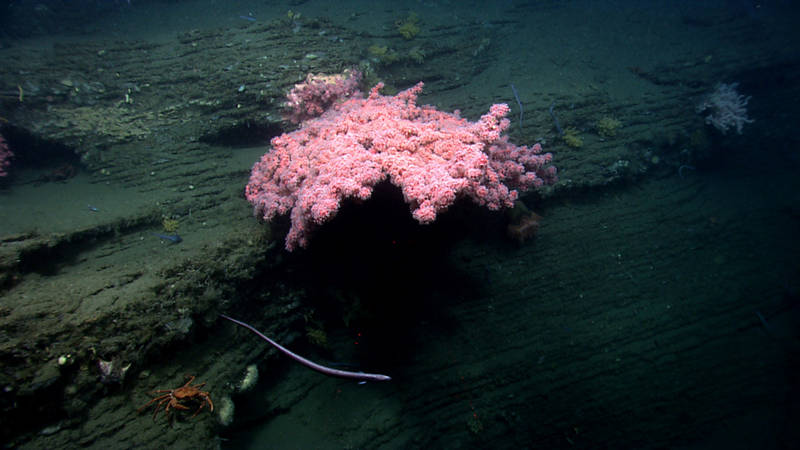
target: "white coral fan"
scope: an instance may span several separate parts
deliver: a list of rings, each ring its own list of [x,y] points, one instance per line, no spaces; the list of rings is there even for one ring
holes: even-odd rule
[[[724,134],[730,128],[735,128],[738,134],[742,134],[742,128],[744,124],[753,122],[753,120],[748,118],[746,106],[751,97],[742,95],[737,92],[738,83],[727,84],[721,83],[716,86],[715,91],[710,94],[706,98],[701,104],[697,106],[697,112],[702,113],[708,110],[708,115],[704,118],[706,123],[712,125]]]
[[[239,384],[237,388],[237,392],[242,393],[246,392],[252,389],[257,383],[259,374],[257,366],[254,364],[247,366],[244,375]]]

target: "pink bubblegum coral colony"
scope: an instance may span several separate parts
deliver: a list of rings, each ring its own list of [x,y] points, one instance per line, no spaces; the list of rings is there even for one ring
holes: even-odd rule
[[[548,165],[553,157],[548,153],[542,154],[539,143],[531,147],[512,145],[503,134],[509,125],[507,104],[496,104],[476,122],[470,122],[455,113],[440,112],[431,106],[416,106],[416,100],[423,87],[421,83],[394,96],[380,96],[381,83],[374,87],[367,98],[353,98],[333,106],[319,117],[304,122],[298,130],[275,137],[270,141],[273,148],[254,165],[245,195],[255,208],[255,214],[268,221],[277,215],[290,214],[291,228],[286,238],[286,248],[291,251],[298,246],[305,247],[313,228],[331,219],[345,198],[365,200],[371,196],[374,185],[387,178],[401,189],[415,219],[421,223],[430,223],[461,195],[493,210],[512,206],[519,190],[556,182],[556,168]]]
[[[14,155],[8,148],[8,146],[4,139],[2,135],[0,135],[0,177],[8,175],[6,169],[10,164],[10,158]]]

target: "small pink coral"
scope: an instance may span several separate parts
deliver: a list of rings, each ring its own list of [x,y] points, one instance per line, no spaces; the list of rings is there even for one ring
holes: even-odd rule
[[[305,81],[295,85],[287,95],[285,106],[284,119],[296,124],[320,115],[337,101],[349,98],[354,95],[360,95],[358,85],[362,77],[361,71],[349,69],[340,74],[333,75],[315,74],[308,74]]]
[[[0,136],[0,177],[6,176],[8,174],[6,170],[10,164],[10,160],[13,154],[8,148],[8,146],[5,140],[1,134]]]
[[[478,122],[470,122],[455,113],[440,112],[431,106],[416,106],[416,100],[423,87],[421,83],[394,96],[383,96],[378,93],[384,84],[378,83],[366,99],[355,95],[345,102],[335,104],[320,116],[304,122],[299,130],[275,137],[271,142],[273,148],[254,165],[245,194],[254,207],[256,215],[266,220],[289,213],[292,226],[286,238],[286,248],[306,247],[312,229],[331,219],[338,210],[343,199],[351,198],[364,200],[370,197],[374,186],[386,178],[401,189],[415,219],[421,223],[430,223],[459,197],[467,197],[492,210],[513,206],[519,191],[557,181],[555,167],[547,167],[553,157],[543,153],[539,143],[531,147],[512,145],[503,134],[509,125],[507,104],[494,105]]]

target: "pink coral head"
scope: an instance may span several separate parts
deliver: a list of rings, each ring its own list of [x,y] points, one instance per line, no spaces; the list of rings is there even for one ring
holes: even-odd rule
[[[366,98],[354,93],[345,101],[328,108],[320,116],[306,119],[299,129],[272,139],[272,148],[254,166],[245,192],[257,215],[266,220],[289,213],[292,225],[286,238],[286,248],[290,250],[306,246],[314,230],[334,217],[344,199],[368,200],[377,184],[385,180],[399,187],[414,219],[423,224],[432,222],[459,198],[468,198],[492,210],[511,207],[522,190],[555,182],[555,171],[547,167],[553,156],[543,153],[539,143],[530,147],[513,145],[503,133],[509,127],[507,104],[496,104],[476,122],[470,122],[456,114],[439,111],[435,107],[415,104],[424,85],[420,83],[393,96],[384,96],[379,93],[384,83],[377,83]],[[307,102],[306,90],[322,92],[322,98],[331,92],[330,82],[311,77],[294,93],[296,98]]]

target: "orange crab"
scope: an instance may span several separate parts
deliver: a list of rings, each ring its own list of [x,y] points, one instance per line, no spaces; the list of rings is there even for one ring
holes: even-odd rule
[[[193,417],[198,415],[206,404],[208,404],[210,412],[213,412],[214,407],[208,392],[199,390],[207,383],[203,383],[192,386],[191,384],[196,376],[190,376],[189,380],[182,386],[176,389],[160,390],[156,390],[149,393],[152,395],[165,393],[152,399],[138,410],[140,412],[155,402],[158,402],[153,415],[153,421],[164,404],[165,416],[169,419],[169,413],[171,408],[185,410],[190,408],[183,403],[190,402],[200,402],[200,406],[192,416]]]

